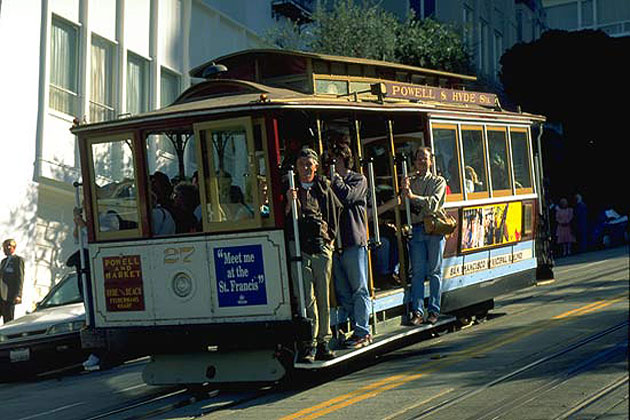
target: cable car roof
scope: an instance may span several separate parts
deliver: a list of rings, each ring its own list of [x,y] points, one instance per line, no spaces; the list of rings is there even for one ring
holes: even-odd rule
[[[229,54],[209,61],[194,68],[189,71],[191,77],[203,78],[204,71],[210,66],[217,64],[223,64],[227,65],[229,71],[231,65],[238,63],[247,64],[254,63],[255,59],[262,59],[266,60],[279,59],[289,62],[291,58],[302,58],[314,60],[319,60],[331,63],[341,63],[370,66],[389,69],[395,71],[403,71],[431,76],[446,78],[462,83],[476,81],[478,77],[450,72],[431,69],[396,63],[370,59],[332,55],[300,51],[276,49],[250,49]]]

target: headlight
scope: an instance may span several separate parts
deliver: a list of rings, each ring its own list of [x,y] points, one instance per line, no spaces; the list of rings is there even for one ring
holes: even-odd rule
[[[67,333],[80,330],[85,326],[85,321],[75,321],[71,322],[56,324],[48,328],[46,332],[47,335],[55,335]]]
[[[0,343],[2,343],[8,341],[8,337],[5,335],[0,335]]]

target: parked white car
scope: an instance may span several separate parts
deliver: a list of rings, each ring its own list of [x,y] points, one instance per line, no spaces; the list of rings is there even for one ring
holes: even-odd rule
[[[78,285],[77,274],[73,273],[67,275],[57,284],[50,291],[42,301],[37,304],[35,311],[12,321],[0,327],[0,380],[31,375],[35,373],[80,363],[88,357],[89,351],[81,349],[80,330],[85,326],[85,309]]]

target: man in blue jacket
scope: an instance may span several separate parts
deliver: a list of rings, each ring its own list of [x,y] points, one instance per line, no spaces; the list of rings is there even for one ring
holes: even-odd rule
[[[338,225],[340,233],[339,237],[341,250],[333,256],[333,268],[335,291],[340,308],[339,319],[343,320],[349,317],[353,328],[353,334],[346,342],[346,347],[357,348],[369,345],[372,341],[369,324],[369,318],[371,310],[371,303],[368,287],[368,270],[366,205],[368,186],[367,179],[362,174],[352,171],[353,159],[350,147],[343,143],[334,149],[332,155],[335,160],[335,170],[332,181],[332,189],[343,206]]]

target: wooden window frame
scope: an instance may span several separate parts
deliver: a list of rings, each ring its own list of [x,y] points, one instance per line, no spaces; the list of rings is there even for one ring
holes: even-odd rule
[[[514,168],[513,155],[512,150],[512,133],[515,132],[524,133],[525,137],[526,145],[528,153],[529,172],[529,176],[531,187],[523,188],[516,188],[516,175],[514,175],[513,185],[514,185],[515,194],[518,195],[530,194],[534,193],[533,161],[533,153],[531,143],[531,137],[528,128],[524,127],[509,127],[509,140],[512,159],[512,168]]]
[[[208,197],[207,193],[209,186],[207,183],[208,177],[216,172],[212,156],[204,156],[203,152],[201,132],[205,132],[236,127],[243,127],[246,134],[246,140],[248,152],[248,162],[250,174],[256,173],[255,157],[253,153],[255,149],[253,133],[253,122],[251,117],[240,117],[199,123],[192,125],[197,140],[196,144],[199,162],[198,166],[199,170],[199,178],[200,196],[202,209],[203,231],[209,233],[255,229],[263,227],[259,210],[260,206],[259,194],[256,188],[252,195],[254,208],[254,218],[249,220],[215,221],[210,221],[208,215]],[[268,156],[265,155],[266,163],[268,165]],[[205,173],[207,168],[209,173]],[[205,138],[206,143],[209,140]],[[264,132],[264,124],[262,128]]]
[[[139,239],[145,236],[146,233],[144,227],[142,205],[139,184],[139,174],[142,168],[141,162],[139,161],[136,132],[125,132],[108,135],[101,135],[87,139],[86,144],[86,148],[88,163],[88,169],[90,188],[91,214],[92,217],[94,237],[96,241],[126,239]],[[132,156],[134,171],[135,194],[137,222],[137,227],[133,229],[129,229],[113,231],[100,231],[100,224],[96,191],[96,186],[93,150],[92,146],[96,144],[112,143],[129,140],[132,151]]]
[[[463,136],[463,131],[479,131],[481,135],[482,148],[486,185],[486,191],[467,193],[465,190],[465,183],[463,190],[465,192],[467,200],[488,198],[490,195],[491,186],[489,181],[488,172],[489,171],[487,145],[486,138],[484,134],[483,125],[476,125],[468,124],[466,125],[460,125],[460,134],[459,134],[461,145],[461,161],[464,174],[465,178],[465,169],[466,161],[464,153]]]
[[[436,151],[434,135],[433,133],[434,129],[438,129],[453,130],[455,134],[455,148],[456,146],[455,155],[458,160],[458,166],[460,192],[456,193],[446,194],[445,202],[449,202],[464,201],[464,190],[461,171],[461,152],[459,131],[458,127],[459,125],[455,123],[438,123],[430,122],[430,140],[433,157],[432,166],[432,173],[437,174],[437,170],[435,158]]]
[[[509,133],[508,126],[497,126],[485,125],[485,140],[487,145],[488,163],[488,173],[490,181],[489,185],[492,197],[505,197],[515,195],[513,190],[514,186],[512,171],[512,164],[510,144],[508,133]],[[507,156],[506,157],[506,166],[508,171],[507,178],[509,180],[510,184],[508,189],[495,190],[492,179],[492,162],[489,157],[490,147],[488,132],[502,132],[505,136],[505,143]]]

